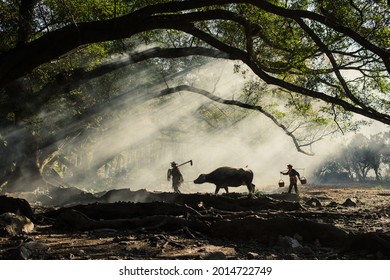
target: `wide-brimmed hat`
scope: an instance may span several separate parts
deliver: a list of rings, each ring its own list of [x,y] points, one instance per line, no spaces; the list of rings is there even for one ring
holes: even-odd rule
[[[171,166],[177,166],[177,163],[173,161],[172,163],[171,161]]]
[[[288,164],[287,167],[294,167],[290,164]]]

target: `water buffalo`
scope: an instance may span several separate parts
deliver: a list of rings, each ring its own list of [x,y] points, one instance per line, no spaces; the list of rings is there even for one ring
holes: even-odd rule
[[[224,188],[227,194],[228,192],[228,187],[237,187],[242,185],[246,185],[250,193],[254,193],[255,187],[252,183],[253,177],[253,173],[250,169],[244,168],[220,167],[208,174],[202,174],[196,179],[194,181],[195,184],[212,183],[216,185],[215,194],[217,194],[220,188]]]

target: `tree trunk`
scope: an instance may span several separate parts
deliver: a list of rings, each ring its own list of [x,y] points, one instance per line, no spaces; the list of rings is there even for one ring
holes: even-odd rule
[[[31,36],[33,28],[32,29],[33,19],[34,8],[35,6],[37,1],[35,0],[21,0],[20,4],[19,13],[18,39],[18,45],[27,43]]]
[[[38,157],[38,143],[36,138],[29,129],[21,125],[16,125],[8,131],[12,131],[5,137],[7,142],[7,149],[12,152],[12,166],[8,167],[6,176],[3,177],[3,183],[7,182],[6,188],[6,192],[29,191],[35,190],[39,186],[44,186],[45,184],[40,171]]]

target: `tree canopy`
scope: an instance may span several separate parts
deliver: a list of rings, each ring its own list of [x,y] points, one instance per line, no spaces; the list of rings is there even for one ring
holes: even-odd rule
[[[3,162],[3,181],[14,172],[12,166],[32,157],[36,163],[36,147],[40,150],[73,135],[79,135],[83,125],[67,125],[94,118],[96,124],[110,102],[121,99],[121,92],[112,87],[112,83],[96,82],[97,77],[111,81],[121,76],[120,69],[145,60],[160,66],[162,75],[167,76],[185,72],[187,68],[205,63],[200,59],[185,60],[195,56],[234,61],[236,70],[246,77],[247,81],[238,99],[227,99],[182,81],[153,93],[152,97],[162,96],[176,92],[188,91],[200,94],[221,103],[258,111],[268,117],[291,137],[299,151],[323,137],[316,134],[326,129],[325,134],[338,130],[346,131],[356,127],[350,116],[354,114],[386,124],[390,124],[390,9],[385,0],[338,0],[334,1],[320,0],[295,1],[267,0],[199,0],[181,1],[73,0],[51,1],[6,0],[0,2],[0,95],[3,150],[9,154],[12,146],[24,146],[24,156],[13,156]],[[43,107],[68,104],[67,111],[72,111],[66,125],[57,125],[43,136],[39,115]],[[38,167],[51,160],[53,151],[48,149],[39,161]],[[21,134],[23,140],[13,138],[10,132],[15,130],[28,131]],[[311,135],[299,135],[297,131],[301,127],[310,128]],[[119,54],[128,54],[127,59],[105,60]],[[180,63],[168,63],[176,58],[182,58]],[[38,144],[32,139],[38,136],[40,140]]]

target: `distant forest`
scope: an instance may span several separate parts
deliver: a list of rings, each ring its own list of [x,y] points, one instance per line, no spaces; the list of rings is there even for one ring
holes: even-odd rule
[[[367,137],[362,134],[356,134],[349,143],[343,145],[330,157],[320,165],[315,172],[314,179],[317,183],[338,183],[380,181],[383,182],[390,182],[390,132],[383,132]]]

